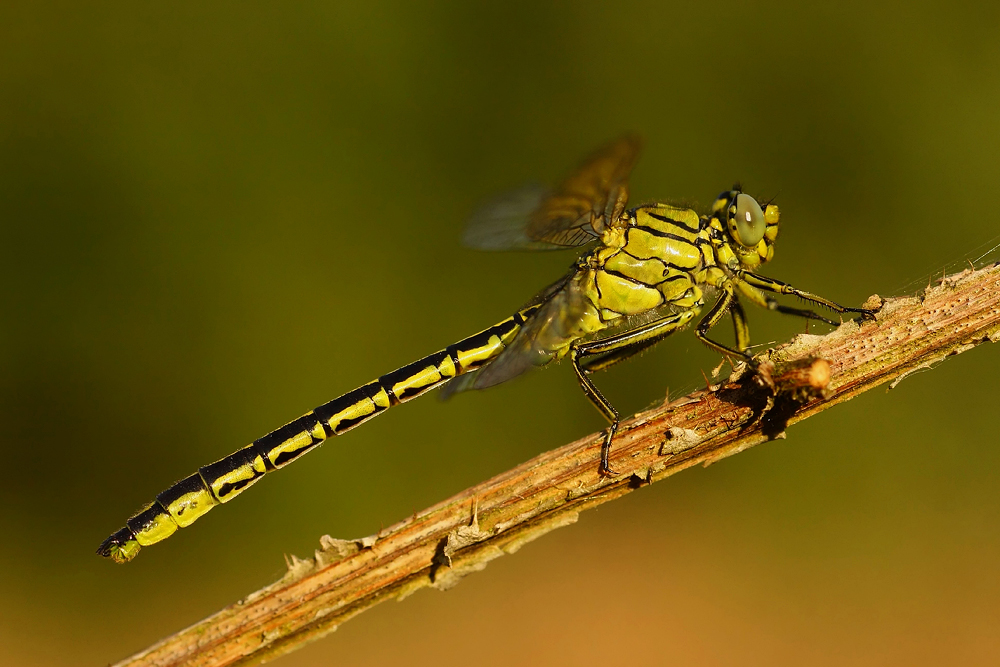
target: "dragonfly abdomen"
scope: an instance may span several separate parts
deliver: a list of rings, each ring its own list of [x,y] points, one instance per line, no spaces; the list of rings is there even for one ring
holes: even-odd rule
[[[107,538],[98,549],[98,554],[124,563],[134,558],[142,546],[148,546],[168,537],[181,527],[186,527],[217,505],[228,502],[269,472],[285,466],[331,437],[345,433],[393,406],[412,399],[458,376],[478,369],[498,356],[522,327],[526,319],[539,306],[532,306],[493,326],[444,349],[382,376],[317,408],[222,459],[199,469],[195,474],[179,481],[158,495],[154,501],[127,521],[126,526]]]

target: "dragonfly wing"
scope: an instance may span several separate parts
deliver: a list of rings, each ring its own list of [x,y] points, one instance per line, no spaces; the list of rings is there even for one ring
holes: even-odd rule
[[[538,346],[536,340],[540,332],[546,328],[555,314],[550,312],[552,304],[546,304],[525,326],[497,358],[478,371],[468,389],[486,389],[516,377],[534,366],[541,366],[548,362],[552,355]]]
[[[457,393],[461,393],[472,389],[479,372],[480,371],[476,370],[454,378],[444,385],[441,389],[438,396],[439,400],[444,401],[448,400]]]
[[[580,246],[597,239],[608,222],[616,218],[624,209],[628,194],[627,181],[642,144],[635,135],[626,135],[605,146],[590,157],[571,175],[553,190],[534,184],[508,192],[490,201],[474,213],[470,219],[463,237],[464,244],[473,248],[487,250],[552,250]]]
[[[588,303],[574,282],[567,282],[564,287],[553,294],[526,323],[511,342],[497,358],[478,371],[470,388],[483,389],[506,381],[533,367],[545,365],[551,361],[573,341],[580,337],[581,322],[588,309]]]
[[[518,189],[507,192],[484,204],[470,217],[462,239],[464,245],[471,248],[490,251],[505,250],[556,250],[563,248],[559,245],[533,240],[527,236],[527,228],[532,217],[549,195],[549,190],[540,184],[530,184]]]
[[[628,194],[627,181],[641,149],[641,142],[636,135],[625,135],[605,146],[591,156],[550,195],[544,199],[529,223],[526,232],[527,238],[566,247],[579,246],[596,239],[608,224],[624,210]]]
[[[442,389],[439,396],[441,400],[447,400],[454,394],[477,388],[486,388],[476,385],[481,369],[457,377],[448,382]],[[535,295],[530,301],[522,306],[519,311],[538,304],[543,304],[548,301],[560,291],[565,289],[577,271],[573,270]],[[546,309],[544,305],[525,323],[525,328],[536,327],[542,325],[536,316]],[[512,377],[527,369],[532,364],[527,365],[507,377]],[[506,353],[505,349],[494,361],[498,361]],[[516,344],[519,339],[516,335],[511,344]],[[495,384],[504,381],[499,379]]]
[[[521,306],[520,310],[524,310],[533,306],[547,302],[563,289],[567,287],[577,273],[577,268],[574,267],[558,280],[549,285],[534,295],[528,302]]]

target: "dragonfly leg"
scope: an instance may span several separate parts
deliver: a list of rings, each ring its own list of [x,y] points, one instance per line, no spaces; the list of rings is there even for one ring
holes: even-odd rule
[[[767,301],[769,309],[784,314],[802,317],[806,319],[820,321],[833,326],[840,324],[811,310],[791,307],[780,305],[773,299],[768,298]]]
[[[745,312],[738,299],[734,298],[730,307],[730,313],[733,321],[735,337],[737,342],[737,349],[741,352],[746,353],[749,348],[750,344],[749,330]]]
[[[739,305],[731,285],[727,284],[722,288],[721,295],[710,310],[697,325],[695,332],[696,337],[708,347],[728,356],[730,355],[742,360],[752,366],[756,365],[753,358],[747,351],[749,344],[749,332],[742,306]],[[737,344],[740,349],[735,349],[711,339],[707,336],[707,332],[718,323],[728,310],[732,310],[737,339]]]
[[[573,367],[580,385],[588,399],[611,424],[606,433],[601,452],[600,475],[616,475],[609,465],[609,456],[612,441],[620,422],[620,414],[595,386],[588,376],[594,370],[600,370],[640,351],[687,324],[694,317],[695,311],[691,310],[654,321],[640,327],[595,341],[574,344],[571,348],[570,354]],[[598,355],[603,356],[595,363],[588,366],[586,359]]]
[[[620,422],[620,415],[610,402],[606,399],[588,377],[588,371],[583,370],[578,361],[578,347],[573,347],[571,351],[572,364],[578,380],[586,397],[610,423],[601,450],[601,461],[598,474],[605,475],[615,475],[616,473],[610,469],[608,461],[611,442]]]
[[[758,306],[784,314],[798,316],[807,319],[820,321],[830,325],[836,326],[838,323],[831,320],[811,310],[784,306],[778,303],[776,299],[768,295],[763,294],[760,289],[752,287],[744,282],[740,281],[736,283],[738,290]]]
[[[636,343],[619,349],[609,353],[599,354],[594,354],[580,359],[580,365],[584,372],[588,374],[605,370],[634,356],[640,353],[659,342],[671,332],[669,332],[660,337],[640,343]]]
[[[773,293],[793,295],[807,301],[821,305],[839,313],[858,313],[868,318],[873,318],[876,311],[868,309],[845,307],[827,299],[796,288],[786,283],[750,272],[741,270],[736,272],[738,279],[753,287]],[[798,311],[798,309],[790,309],[796,312],[791,313],[807,317],[803,313],[812,311]],[[780,312],[788,312],[775,307]],[[816,317],[811,319],[820,319]]]

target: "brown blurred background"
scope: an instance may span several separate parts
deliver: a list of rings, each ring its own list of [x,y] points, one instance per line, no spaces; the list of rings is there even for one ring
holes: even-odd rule
[[[97,543],[164,487],[328,399],[503,318],[568,266],[573,254],[476,254],[458,244],[463,219],[481,198],[534,178],[555,180],[593,148],[624,130],[640,131],[648,143],[633,180],[633,201],[682,198],[707,204],[737,179],[761,198],[776,196],[785,221],[770,274],[849,305],[914,291],[947,266],[959,267],[999,242],[1000,11],[983,3],[698,3],[421,3],[361,2],[6,3],[0,9],[0,391],[5,475],[0,492],[0,661],[6,666],[101,665],[130,654],[281,576],[284,553],[310,554],[320,535],[362,536],[539,453],[604,426],[564,365],[446,403],[424,398],[356,430],[122,567],[94,556]],[[996,664],[1000,661],[1000,449],[997,444],[999,350],[989,345],[808,420],[779,441],[639,491],[495,563],[448,593],[429,592],[379,607],[279,664],[509,664],[835,665]],[[686,332],[599,379],[624,414],[695,386],[718,359]],[[752,310],[754,342],[779,342],[802,330],[802,322]]]

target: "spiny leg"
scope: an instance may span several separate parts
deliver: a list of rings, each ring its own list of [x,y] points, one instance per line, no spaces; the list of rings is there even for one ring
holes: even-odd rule
[[[769,309],[784,314],[796,316],[804,318],[808,320],[816,320],[834,326],[840,324],[811,310],[791,307],[778,304],[775,300],[769,298],[767,301]]]
[[[730,311],[733,321],[735,337],[737,342],[737,349],[741,352],[746,353],[750,345],[750,340],[748,324],[744,310],[738,299],[734,298],[730,307]]]
[[[876,311],[868,309],[845,307],[827,299],[796,288],[786,283],[747,271],[741,270],[736,272],[736,278],[753,287],[774,293],[794,295],[807,301],[824,306],[839,313],[846,313],[851,312],[861,314],[866,317],[874,317]],[[801,312],[795,312],[792,314],[801,314]],[[791,309],[796,311],[799,309]]]
[[[597,354],[580,359],[580,365],[584,372],[589,374],[605,370],[638,354],[658,343],[671,332],[669,332],[663,336],[616,350],[612,352],[601,355]]]
[[[742,281],[737,281],[736,285],[739,292],[748,298],[758,306],[784,314],[792,315],[804,318],[810,320],[817,320],[836,327],[837,323],[811,310],[791,307],[782,305],[774,298],[768,295],[763,294],[760,289],[753,287]]]
[[[573,367],[584,393],[591,402],[611,424],[602,443],[599,473],[603,475],[612,475],[617,474],[609,468],[609,457],[611,444],[620,422],[620,416],[618,412],[596,387],[587,375],[595,368],[586,368],[586,357],[597,355],[608,355],[615,360],[610,363],[620,361],[648,347],[674,331],[684,326],[694,317],[695,311],[691,310],[661,319],[622,333],[592,342],[573,344],[570,355]],[[602,360],[598,360],[597,367],[604,368],[612,364],[600,365]]]
[[[586,372],[581,369],[578,362],[576,348],[572,348],[571,357],[573,366],[582,389],[587,398],[610,423],[601,450],[601,461],[598,474],[605,475],[615,475],[616,473],[610,469],[608,462],[611,442],[620,422],[620,414],[601,393],[587,376]]]
[[[751,366],[756,366],[752,356],[746,352],[746,348],[738,350],[708,338],[707,332],[720,321],[728,310],[738,303],[735,296],[732,285],[727,283],[723,287],[719,298],[710,310],[697,325],[695,332],[696,337],[707,346],[725,355],[732,355],[743,360]],[[737,344],[749,346],[749,335],[742,307],[737,305],[734,311],[734,324],[737,328]],[[744,340],[740,340],[742,336],[746,336]],[[743,333],[738,333],[742,327]]]
[[[810,310],[785,306],[778,303],[776,299],[760,294],[759,290],[752,291],[745,285],[739,284],[740,292],[749,296],[757,304],[768,309],[784,314],[797,316],[810,320],[817,320],[836,327],[837,323]],[[745,353],[749,350],[750,345],[749,330],[745,312],[739,300],[735,297],[730,308],[738,350]]]

